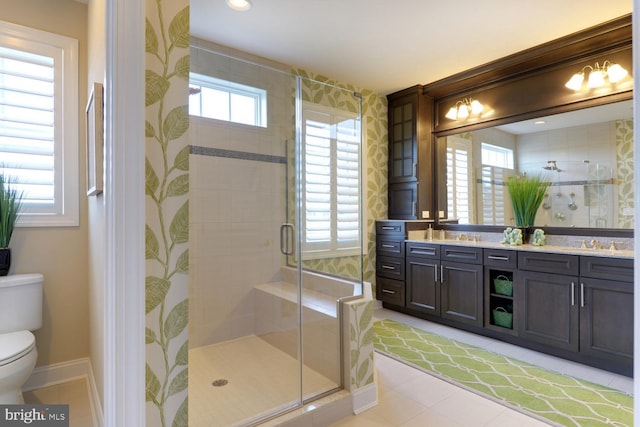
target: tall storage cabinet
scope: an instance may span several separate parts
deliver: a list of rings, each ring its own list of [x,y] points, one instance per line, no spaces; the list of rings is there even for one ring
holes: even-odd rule
[[[435,213],[433,202],[433,153],[432,128],[433,104],[429,97],[422,94],[423,90],[420,84],[404,90],[388,95],[389,159],[388,168],[388,179],[389,219],[426,219],[422,212],[429,212],[429,218],[434,218]]]

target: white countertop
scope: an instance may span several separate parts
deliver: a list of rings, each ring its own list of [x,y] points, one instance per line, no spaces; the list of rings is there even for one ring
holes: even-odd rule
[[[437,239],[429,240],[422,238],[408,238],[406,242],[415,242],[445,245],[451,245],[470,246],[482,248],[512,250],[539,252],[589,256],[609,257],[618,258],[634,258],[634,250],[622,249],[611,250],[607,248],[603,249],[594,249],[590,248],[584,249],[577,247],[554,245],[535,246],[530,244],[516,245],[512,245],[489,241],[480,241],[449,239],[441,240]]]

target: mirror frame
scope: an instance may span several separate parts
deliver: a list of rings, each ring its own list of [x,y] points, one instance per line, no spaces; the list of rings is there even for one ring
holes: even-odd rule
[[[432,141],[434,152],[432,175],[434,192],[433,209],[438,211],[439,202],[447,192],[438,182],[439,168],[437,139],[441,137],[464,132],[626,100],[633,99],[633,79],[630,77],[608,88],[574,92],[564,87],[567,80],[586,65],[601,64],[606,60],[621,64],[632,75],[633,69],[631,13],[618,18],[448,77],[423,87],[423,95],[434,104],[431,126]],[[464,98],[473,98],[481,102],[490,113],[462,121],[456,121],[445,118],[448,109]],[[626,237],[633,237],[633,230],[606,228],[542,227],[550,234]],[[439,227],[454,230],[501,232],[504,226],[446,224],[438,222]]]

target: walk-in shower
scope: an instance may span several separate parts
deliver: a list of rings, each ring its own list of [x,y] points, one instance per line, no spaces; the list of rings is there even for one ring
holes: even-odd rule
[[[362,294],[361,101],[356,93],[296,75],[290,71],[243,60],[215,51],[205,42],[195,41],[191,51],[191,72],[198,75],[197,84],[192,85],[190,136],[190,220],[191,224],[189,330],[189,421],[192,426],[250,425],[289,410],[342,387],[343,363],[339,302],[342,298]],[[224,96],[230,113],[223,117],[209,102]],[[245,115],[248,107],[255,115]]]

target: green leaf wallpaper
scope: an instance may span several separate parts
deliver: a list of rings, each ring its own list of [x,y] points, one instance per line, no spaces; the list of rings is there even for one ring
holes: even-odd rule
[[[145,239],[146,277],[146,327],[145,331],[146,353],[146,418],[148,426],[162,426],[183,427],[188,425],[188,402],[187,397],[188,375],[188,333],[189,201],[189,151],[187,133],[189,122],[187,106],[188,97],[189,49],[189,0],[176,0],[169,2],[158,0],[147,0],[146,39],[146,119],[145,123],[146,225]]]
[[[624,210],[629,208],[634,209],[634,167],[633,158],[634,154],[633,135],[633,120],[616,120],[615,124],[616,134],[617,180],[618,178],[618,222],[617,227],[624,228],[634,228],[634,219],[633,215],[624,215]]]

